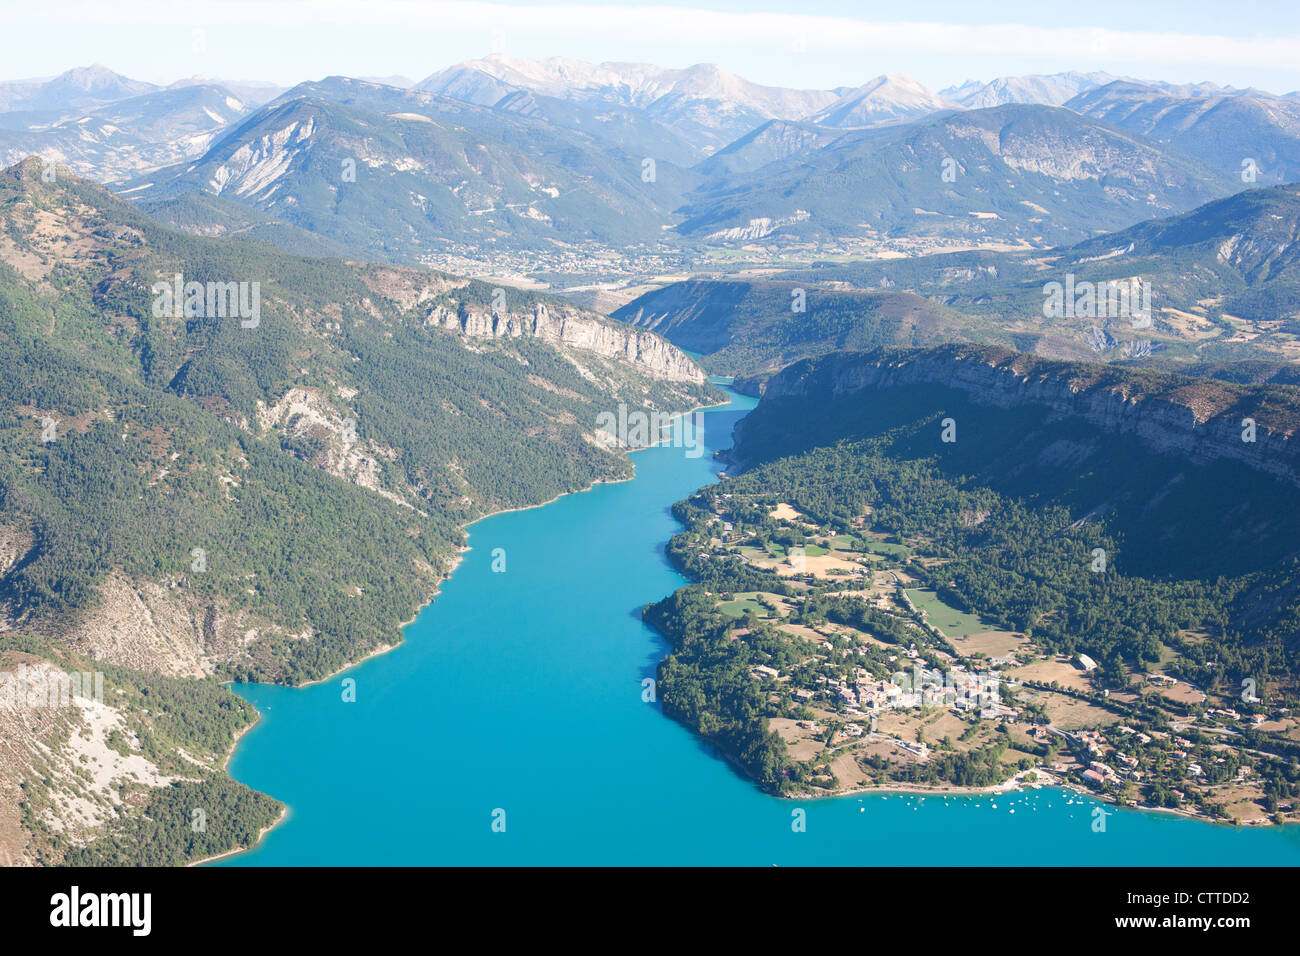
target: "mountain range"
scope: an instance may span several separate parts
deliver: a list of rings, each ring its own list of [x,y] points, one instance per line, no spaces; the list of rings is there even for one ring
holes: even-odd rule
[[[528,60],[494,56],[460,63],[431,75],[416,85],[418,89],[439,93],[485,106],[494,106],[521,90],[589,108],[588,125],[607,109],[636,110],[676,136],[685,137],[702,156],[732,141],[768,119],[801,119],[833,104],[841,91],[797,90],[760,86],[712,64],[700,64],[684,69],[668,69],[648,64],[610,63],[594,64],[563,58]]]
[[[1113,81],[1117,78],[1105,73],[1094,72],[1084,73],[1074,71],[1048,75],[1032,75],[1016,77],[1001,77],[987,82],[971,81],[940,91],[940,95],[969,108],[982,108],[1017,103],[1031,103],[1057,106],[1062,105],[1078,94]]]
[[[668,162],[657,163],[649,182],[641,156],[612,150],[607,143],[585,134],[564,131],[521,113],[495,110],[426,92],[399,89],[340,77],[295,87],[233,128],[197,160],[151,173],[129,184],[123,194],[151,208],[198,193],[209,194],[273,215],[278,220],[344,245],[360,256],[415,263],[431,252],[598,243],[623,247],[658,242],[693,175]]]
[[[1251,90],[1238,91],[1208,90],[1193,96],[1181,90],[1167,90],[1133,82],[1117,81],[1082,92],[1063,104],[1082,115],[1095,117],[1175,148],[1218,169],[1237,174],[1245,181],[1272,184],[1295,181],[1300,175],[1300,102]]]
[[[780,234],[804,238],[883,237],[906,235],[962,236],[1042,246],[1080,239],[1164,212],[1179,212],[1232,191],[1240,182],[1141,137],[1103,125],[1066,109],[1033,105],[1007,105],[988,109],[939,113],[918,122],[850,133],[812,151],[707,183],[688,199],[679,232],[699,239],[751,239]]]
[[[723,400],[710,372],[762,400],[738,431],[730,465],[766,469],[761,510],[737,500],[765,528],[810,489],[850,539],[891,515],[914,530],[941,511],[915,477],[956,503],[907,574],[965,606],[991,600],[999,622],[1057,637],[1049,653],[1105,633],[1107,668],[1171,660],[1208,671],[1205,653],[1260,661],[1296,629],[1296,569],[1268,578],[1272,565],[1295,561],[1300,362],[1300,98],[1202,84],[1181,86],[1084,72],[997,78],[935,92],[901,73],[827,90],[764,87],[717,67],[485,57],[419,79],[332,76],[291,86],[194,78],[163,87],[94,67],[0,85],[0,239],[0,670],[103,671],[113,689],[87,730],[69,716],[29,722],[0,707],[0,861],[25,863],[184,864],[253,843],[283,808],[228,777],[225,758],[255,716],[222,681],[315,682],[393,644],[462,558],[471,521],[632,475],[632,459],[595,424],[614,408],[679,413]],[[1102,605],[1073,545],[1108,533],[1152,580]],[[1150,295],[1150,312],[1099,312],[1096,304],[1122,282]],[[1098,290],[1089,308],[1053,314],[1047,293],[1055,286]],[[877,481],[877,512],[845,512],[843,491]],[[194,837],[186,807],[223,806],[223,824]],[[987,533],[1000,575],[992,584],[968,545]],[[82,732],[97,734],[104,766],[83,767]],[[944,414],[960,418],[962,443],[935,440]],[[720,657],[751,652],[724,621]],[[1137,593],[1153,630],[1124,617]],[[712,530],[686,556],[711,562]],[[1240,439],[1244,417],[1259,425],[1259,441]],[[578,303],[624,302],[609,316]]]
[[[8,112],[21,110],[30,112],[70,110],[89,108],[160,90],[156,84],[131,79],[116,73],[101,64],[95,64],[89,67],[72,69],[54,78],[0,82],[0,111]]]
[[[714,373],[739,376],[741,389],[755,391],[767,375],[799,358],[852,348],[924,345],[941,341],[994,343],[1051,358],[1147,364],[1236,381],[1293,381],[1290,370],[1300,351],[1300,184],[1247,190],[1174,216],[1152,220],[1050,251],[973,251],[786,270],[764,279],[695,278],[650,289],[614,312],[614,318],[657,331],[693,353]],[[1045,316],[1045,288],[1067,282],[1098,289],[1103,300],[1112,285],[1138,283],[1150,298],[1151,320],[1135,327],[1132,315],[1109,315],[1102,309],[1055,317]]]
[[[858,86],[815,91],[762,86],[706,63],[676,70],[647,64],[511,59],[496,55],[447,67],[414,84],[332,77],[278,92],[268,85],[181,81],[166,90],[92,66],[49,80],[0,84],[0,161],[38,154],[107,184],[173,226],[198,233],[261,237],[296,253],[337,254],[409,264],[495,268],[575,284],[621,270],[672,271],[703,249],[726,249],[718,262],[825,245],[855,254],[971,247],[1041,248],[1072,243],[1258,185],[1290,181],[1300,169],[1300,101],[1250,90],[1129,80],[1098,73],[1008,77],[933,92],[905,75],[887,74]]]
[[[116,183],[138,174],[200,156],[220,134],[249,112],[248,105],[220,86],[201,84],[145,92],[86,109],[36,114],[24,112],[0,113],[0,163],[8,166],[30,155],[40,155],[73,168],[78,174],[106,183]],[[45,121],[34,118],[47,115],[56,118]]]

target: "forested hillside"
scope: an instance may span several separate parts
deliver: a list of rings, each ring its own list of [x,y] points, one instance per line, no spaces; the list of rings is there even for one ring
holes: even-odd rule
[[[1067,698],[1088,701],[1103,724],[1118,721],[1156,737],[1174,721],[1205,764],[1223,763],[1222,735],[1245,736],[1260,786],[1242,806],[1254,814],[1300,795],[1297,751],[1284,718],[1272,734],[1256,729],[1290,713],[1300,690],[1300,524],[1290,508],[1300,476],[1291,444],[1300,415],[1300,392],[1289,386],[1235,385],[1079,363],[1051,362],[998,349],[947,347],[840,354],[794,364],[772,379],[758,408],[739,425],[731,459],[743,472],[677,506],[686,528],[669,552],[695,584],[646,611],[673,646],[660,668],[665,710],[712,740],[764,785],[776,789],[828,787],[880,785],[890,780],[982,786],[1007,778],[1018,765],[997,762],[1018,735],[1010,724],[1052,726]],[[808,700],[864,727],[869,716],[824,691],[885,680],[903,648],[934,668],[989,668],[979,640],[1017,649],[1000,659],[1010,707],[961,736],[976,749],[939,747],[943,762],[878,762],[879,754],[840,764],[845,738],[831,724],[811,760],[797,729],[815,721]],[[1147,785],[1125,789],[1126,799],[1173,807],[1172,787],[1200,814],[1224,815],[1220,790],[1191,788],[1168,753],[1152,756]],[[1151,692],[1157,681],[1194,688],[1195,697],[1170,700]],[[1081,653],[1097,664],[1085,681],[1068,663]],[[1034,766],[1032,737],[1017,744],[1021,770]],[[952,631],[947,622],[964,616],[972,623]]]
[[[700,354],[700,361],[714,374],[742,377],[769,374],[797,360],[843,349],[857,350],[882,346],[910,346],[957,340],[1010,340],[1011,336],[986,327],[977,320],[915,294],[903,292],[847,290],[797,282],[689,280],[648,292],[611,314],[615,319],[660,333],[681,347]]]
[[[494,510],[532,504],[631,472],[627,456],[595,439],[597,415],[625,402],[635,408],[685,411],[717,396],[700,371],[674,347],[558,301],[443,275],[296,257],[257,242],[200,239],[162,229],[138,211],[61,169],[53,182],[34,160],[0,173],[0,582],[3,612],[0,648],[81,669],[123,668],[130,680],[232,678],[292,682],[320,678],[400,638],[399,625],[433,594],[456,560],[466,522]],[[205,298],[191,312],[163,301],[179,275],[185,283],[245,285],[219,315]],[[157,736],[156,713],[129,695],[110,699],[127,740]],[[202,745],[203,780],[218,776],[233,726]],[[31,767],[0,780],[6,810],[15,811],[20,778],[32,787]],[[9,843],[20,854],[61,852],[33,838]],[[51,812],[28,819],[24,833],[45,832]],[[511,335],[475,334],[480,327],[510,323]],[[50,726],[56,748],[76,728]],[[129,843],[147,832],[128,827],[113,839]],[[201,725],[207,704],[195,704],[190,720]],[[150,758],[162,777],[176,762]]]

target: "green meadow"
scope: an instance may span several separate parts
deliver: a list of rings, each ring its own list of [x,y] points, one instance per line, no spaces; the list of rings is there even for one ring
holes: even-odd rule
[[[927,622],[937,627],[948,637],[967,637],[992,629],[976,615],[961,611],[943,602],[934,591],[927,589],[909,589],[905,592],[918,610],[925,612]]]

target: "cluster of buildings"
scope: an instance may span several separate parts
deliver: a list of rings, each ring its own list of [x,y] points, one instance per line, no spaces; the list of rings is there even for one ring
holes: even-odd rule
[[[1132,728],[1125,725],[1121,725],[1117,728],[1118,732],[1129,735],[1134,735],[1140,744],[1145,745],[1150,743],[1153,738],[1149,735],[1145,733],[1136,731]]]
[[[1090,762],[1088,770],[1083,772],[1084,779],[1097,785],[1118,788],[1125,779],[1137,782],[1142,780],[1142,773],[1138,768],[1139,763],[1136,758],[1121,753],[1115,752],[1112,756],[1115,761],[1124,765],[1125,770],[1116,770],[1109,765],[1100,761],[1094,760]]]
[[[888,681],[879,680],[864,668],[854,667],[851,680],[822,676],[816,679],[818,690],[798,689],[792,693],[796,702],[808,703],[820,693],[842,702],[844,712],[850,715],[870,716],[882,711],[928,707],[949,708],[959,713],[977,713],[982,719],[1015,721],[1020,715],[1020,709],[1003,705],[999,696],[1000,677],[978,673],[958,667],[946,672],[914,665],[913,672],[899,671]],[[751,677],[781,679],[774,669],[766,667],[751,668]]]
[[[1129,769],[1121,774],[1099,759],[1103,754],[1103,749],[1108,743],[1106,736],[1099,731],[1091,730],[1077,731],[1073,736],[1076,741],[1087,753],[1090,759],[1088,766],[1082,773],[1084,781],[1098,788],[1120,788],[1124,779],[1141,780],[1141,773],[1136,768],[1137,763],[1135,759],[1126,757],[1115,750],[1113,754],[1114,759],[1127,765]],[[1133,732],[1132,728],[1120,727],[1120,731]]]
[[[535,284],[546,288],[546,283],[533,283],[529,277],[542,272],[590,282],[597,276],[618,277],[617,281],[611,280],[579,288],[617,288],[623,284],[626,276],[651,276],[674,273],[690,269],[691,263],[680,251],[668,248],[610,248],[594,242],[562,246],[518,248],[499,248],[483,243],[448,240],[443,250],[419,256],[421,264],[431,268],[490,281],[495,277],[510,277],[513,285]]]

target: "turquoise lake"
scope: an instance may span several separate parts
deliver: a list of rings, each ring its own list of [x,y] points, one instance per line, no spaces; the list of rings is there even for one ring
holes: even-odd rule
[[[234,690],[257,706],[263,720],[240,741],[230,767],[234,778],[286,802],[290,815],[254,850],[212,865],[1011,865],[1300,865],[1300,828],[1237,829],[1156,813],[1111,810],[1104,833],[1094,832],[1091,800],[1047,788],[989,797],[856,796],[795,802],[763,795],[684,729],[642,699],[642,683],[667,651],[663,641],[640,621],[640,609],[686,583],[664,558],[664,544],[679,529],[669,510],[673,503],[716,478],[712,449],[730,447],[731,428],[754,401],[733,393],[731,405],[705,412],[706,455],[690,460],[681,448],[662,447],[635,453],[636,479],[567,496],[543,507],[484,519],[470,528],[470,550],[436,599],[405,631],[405,644],[320,684],[301,689],[239,684]],[[342,702],[342,679],[356,680],[356,703]],[[492,571],[492,551],[506,549],[506,573]],[[806,810],[806,832],[793,832],[792,810]],[[505,811],[505,832],[492,830],[496,810]]]

